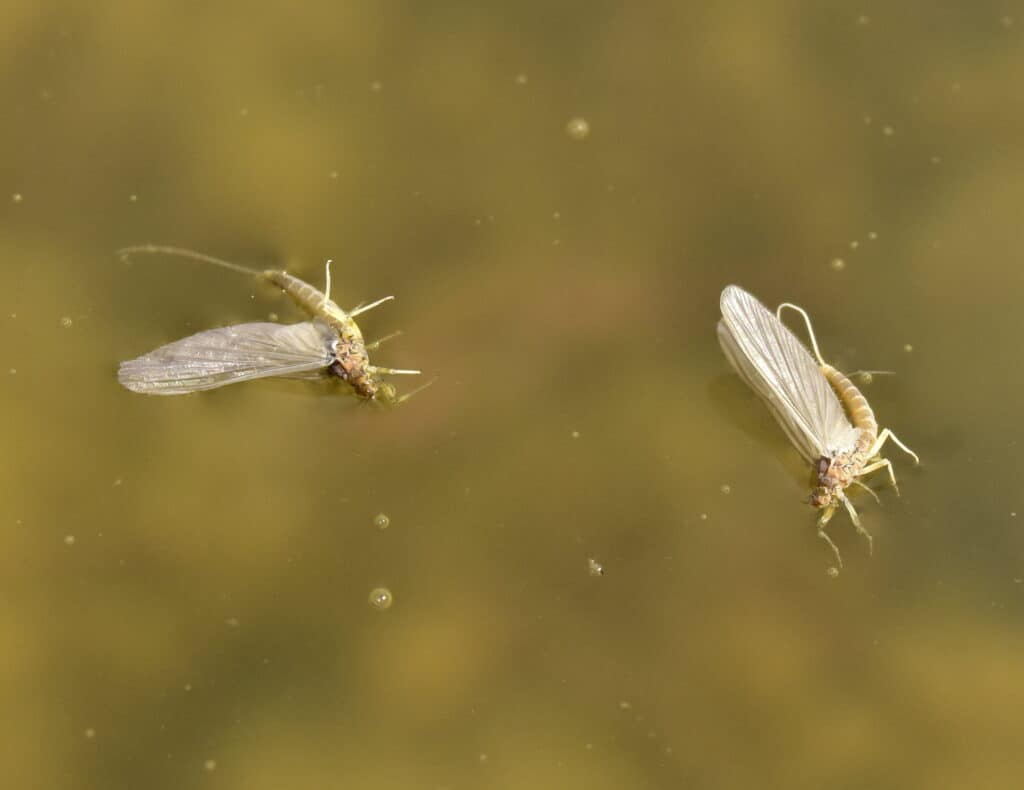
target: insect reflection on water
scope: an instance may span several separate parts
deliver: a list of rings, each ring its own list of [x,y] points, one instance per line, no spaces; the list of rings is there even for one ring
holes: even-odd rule
[[[306,379],[334,377],[347,383],[357,398],[394,404],[405,401],[423,387],[399,396],[393,385],[382,380],[384,375],[417,375],[421,371],[380,367],[370,363],[368,352],[395,335],[367,344],[354,318],[394,298],[389,296],[346,312],[330,299],[330,262],[326,266],[326,283],[324,292],[281,270],[253,270],[205,254],[174,247],[147,245],[120,249],[122,260],[138,254],[161,254],[201,261],[266,280],[282,289],[312,320],[289,325],[262,322],[242,324],[204,331],[171,343],[120,365],[118,377],[121,384],[130,390],[144,394],[173,395],[212,389],[243,381],[274,377]]]
[[[734,284],[724,288],[720,302],[722,317],[718,325],[718,335],[723,351],[738,375],[762,398],[801,455],[813,465],[816,484],[808,501],[821,512],[817,521],[818,535],[830,545],[841,568],[842,560],[838,549],[824,529],[840,505],[845,508],[858,531],[872,544],[871,534],[863,527],[845,491],[852,484],[873,492],[857,479],[885,467],[895,488],[896,482],[891,462],[878,454],[889,438],[917,462],[918,457],[887,428],[881,432],[869,403],[850,379],[822,359],[807,313],[798,306],[784,302],[773,315],[756,298]],[[779,318],[784,307],[802,314],[814,348],[815,358]]]

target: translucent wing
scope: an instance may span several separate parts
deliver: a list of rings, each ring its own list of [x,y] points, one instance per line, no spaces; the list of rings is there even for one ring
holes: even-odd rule
[[[135,359],[121,363],[118,376],[120,383],[130,390],[146,394],[171,395],[211,389],[234,383],[258,378],[308,376],[314,371],[325,368],[333,362],[337,336],[324,322],[314,321],[287,325],[272,323],[248,323],[205,331],[168,344]]]
[[[813,462],[822,456],[829,456],[852,447],[857,435],[838,398],[816,361],[795,335],[754,297],[737,286],[730,285],[723,290],[720,302],[722,318],[718,326],[718,336],[724,352],[737,373],[767,404],[793,443],[806,459]]]

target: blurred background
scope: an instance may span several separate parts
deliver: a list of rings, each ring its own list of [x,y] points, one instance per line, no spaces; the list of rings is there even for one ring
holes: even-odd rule
[[[1024,716],[1024,509],[1019,416],[1024,178],[1024,9],[1016,2],[556,2],[140,3],[7,0],[0,37],[0,272],[0,410],[0,750],[7,786],[42,788],[798,788],[1019,787]],[[324,259],[335,259],[333,295],[345,308],[393,293],[397,300],[359,318],[368,339],[405,330],[373,355],[380,365],[421,368],[438,382],[397,409],[375,408],[313,383],[258,382],[182,398],[146,398],[118,387],[117,363],[210,326],[302,315],[274,289],[198,262],[146,257],[124,264],[115,249],[145,242],[181,245],[257,268],[282,267],[322,287]],[[806,468],[762,404],[731,372],[715,341],[719,292],[735,281],[772,306],[787,299],[808,308],[825,357],[841,368],[895,371],[863,386],[879,418],[923,458],[921,468],[890,445],[903,496],[876,477],[881,503],[856,496],[875,556],[841,513],[830,528],[846,559],[842,574],[815,530]]]

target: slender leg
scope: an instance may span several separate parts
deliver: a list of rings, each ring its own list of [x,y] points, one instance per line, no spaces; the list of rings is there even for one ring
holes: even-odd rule
[[[899,489],[896,481],[892,464],[888,459],[881,459],[859,470],[859,476],[863,476],[883,467],[887,468],[893,487],[899,497]]]
[[[865,537],[869,546],[869,555],[873,555],[873,538],[869,532],[862,526],[853,507],[848,498],[844,496],[842,500],[858,533]]]
[[[813,348],[819,364],[823,366],[826,364],[823,359],[819,349],[813,329],[808,315],[804,309],[791,303],[781,303],[776,310],[776,316],[781,322],[781,314],[784,308],[789,308],[797,312],[803,317]]]
[[[420,375],[423,371],[410,369],[394,369],[376,366],[368,366],[367,369],[372,372],[389,375]]]
[[[868,454],[869,458],[878,454],[885,441],[890,439],[905,452],[913,458],[916,464],[920,463],[920,458],[892,433],[890,429],[886,428],[879,434]]]
[[[436,378],[428,381],[418,387],[399,397],[395,398],[391,401],[394,405],[399,405],[405,402],[415,395],[421,392],[436,382]]]
[[[852,484],[864,489],[870,493],[874,498],[876,502],[880,503],[880,499],[875,491],[867,485],[856,479],[852,480]]]
[[[839,550],[825,530],[826,525],[831,518],[835,509],[835,505],[831,505],[823,511],[817,522],[818,530],[817,535],[826,542],[832,550],[836,558],[838,566],[842,568],[843,564]]]
[[[379,339],[365,345],[366,350],[374,350],[384,343],[401,335],[403,331],[398,330]]]
[[[347,314],[353,318],[374,308],[386,302],[394,299],[394,296],[388,296],[366,305],[361,305],[354,308]]]

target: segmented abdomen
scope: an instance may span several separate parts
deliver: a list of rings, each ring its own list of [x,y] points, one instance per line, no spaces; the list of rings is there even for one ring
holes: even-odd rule
[[[309,284],[283,271],[269,270],[263,272],[263,276],[269,281],[279,287],[303,309],[312,316],[321,315],[325,299],[325,295]]]
[[[872,439],[876,438],[878,433],[878,426],[873,411],[864,396],[848,377],[830,365],[825,364],[820,367],[824,375],[840,399],[854,427],[870,433]]]

